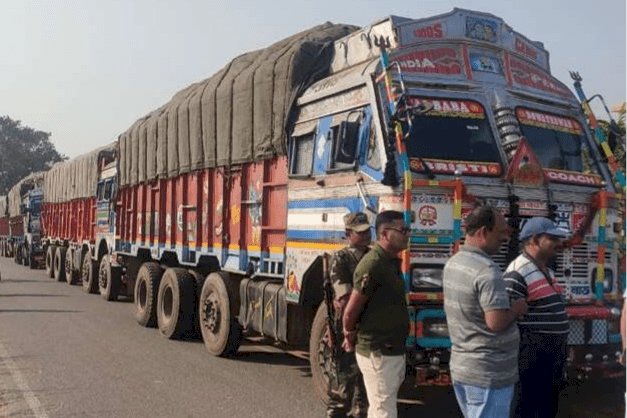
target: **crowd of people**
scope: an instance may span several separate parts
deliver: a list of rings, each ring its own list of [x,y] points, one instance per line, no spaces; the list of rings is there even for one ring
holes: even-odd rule
[[[566,360],[566,341],[569,329],[563,294],[550,266],[568,233],[548,218],[537,217],[527,220],[519,234],[522,250],[503,273],[491,257],[510,236],[510,228],[501,212],[485,204],[474,208],[465,218],[465,240],[459,251],[448,260],[443,269],[444,308],[452,346],[449,366],[455,395],[464,418],[526,418],[555,417],[558,411],[559,392],[562,387]],[[376,241],[371,249],[370,221],[364,213],[347,214],[344,219],[348,246],[333,255],[330,271],[334,294],[334,315],[341,327],[337,332],[343,355],[342,367],[353,372],[341,374],[329,390],[328,417],[359,417],[384,418],[397,416],[397,393],[405,377],[405,343],[410,328],[399,254],[408,247],[410,231],[401,212],[388,210],[378,214],[375,221]],[[621,329],[624,338],[624,322]]]

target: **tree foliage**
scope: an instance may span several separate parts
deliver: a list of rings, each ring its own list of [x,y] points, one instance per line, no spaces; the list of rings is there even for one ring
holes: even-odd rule
[[[608,139],[608,142],[620,166],[624,169],[625,165],[625,137],[626,133],[625,128],[625,118],[626,108],[624,102],[618,113],[618,118],[614,121],[610,122],[603,120],[599,120],[599,125]]]
[[[0,116],[0,195],[6,194],[14,184],[31,173],[49,169],[52,164],[67,159],[64,155],[59,154],[54,146],[50,141],[50,133],[36,130],[26,126],[22,126],[20,121],[12,119],[8,116]]]

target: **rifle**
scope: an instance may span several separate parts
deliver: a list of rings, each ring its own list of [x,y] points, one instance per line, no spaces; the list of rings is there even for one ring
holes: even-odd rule
[[[335,311],[333,303],[334,299],[334,293],[330,275],[329,259],[330,255],[328,253],[324,253],[322,258],[323,264],[323,279],[324,301],[327,311],[327,324],[329,341],[331,348],[331,361],[333,365],[333,372],[330,378],[331,391],[339,387],[340,366],[341,348],[341,342],[339,336],[339,329],[337,326],[337,321],[335,315]]]

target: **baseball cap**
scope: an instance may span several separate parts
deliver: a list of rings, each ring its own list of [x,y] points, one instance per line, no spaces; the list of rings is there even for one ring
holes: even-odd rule
[[[541,217],[533,217],[526,222],[519,235],[519,240],[524,240],[534,235],[545,234],[561,238],[566,238],[569,234],[568,230],[558,227],[554,222],[547,218]]]
[[[370,224],[366,215],[362,212],[357,212],[353,213],[346,214],[343,218],[345,224],[345,228],[358,232],[362,232],[367,230],[370,228]]]

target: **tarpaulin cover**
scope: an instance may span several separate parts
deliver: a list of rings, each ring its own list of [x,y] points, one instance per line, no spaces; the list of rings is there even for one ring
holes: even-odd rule
[[[0,195],[0,218],[3,217],[7,216],[8,203],[6,195]]]
[[[117,143],[112,143],[77,157],[71,160],[57,163],[51,167],[51,169],[43,174],[44,190],[43,202],[56,203],[71,201],[75,199],[90,197],[95,196],[98,180],[99,173],[98,166],[98,158],[101,152],[114,152],[116,148]]]
[[[42,187],[44,172],[36,172],[30,174],[21,180],[10,189],[7,196],[8,204],[8,213],[9,217],[19,216],[21,212],[20,208],[22,203],[22,194],[36,187]]]
[[[169,178],[195,170],[248,162],[286,154],[286,131],[295,99],[308,86],[328,73],[334,51],[332,42],[358,29],[354,26],[325,23],[280,41],[264,49],[243,54],[208,79],[193,84],[175,94],[169,102],[137,121],[119,137],[120,149],[120,186],[132,185],[161,178]]]

